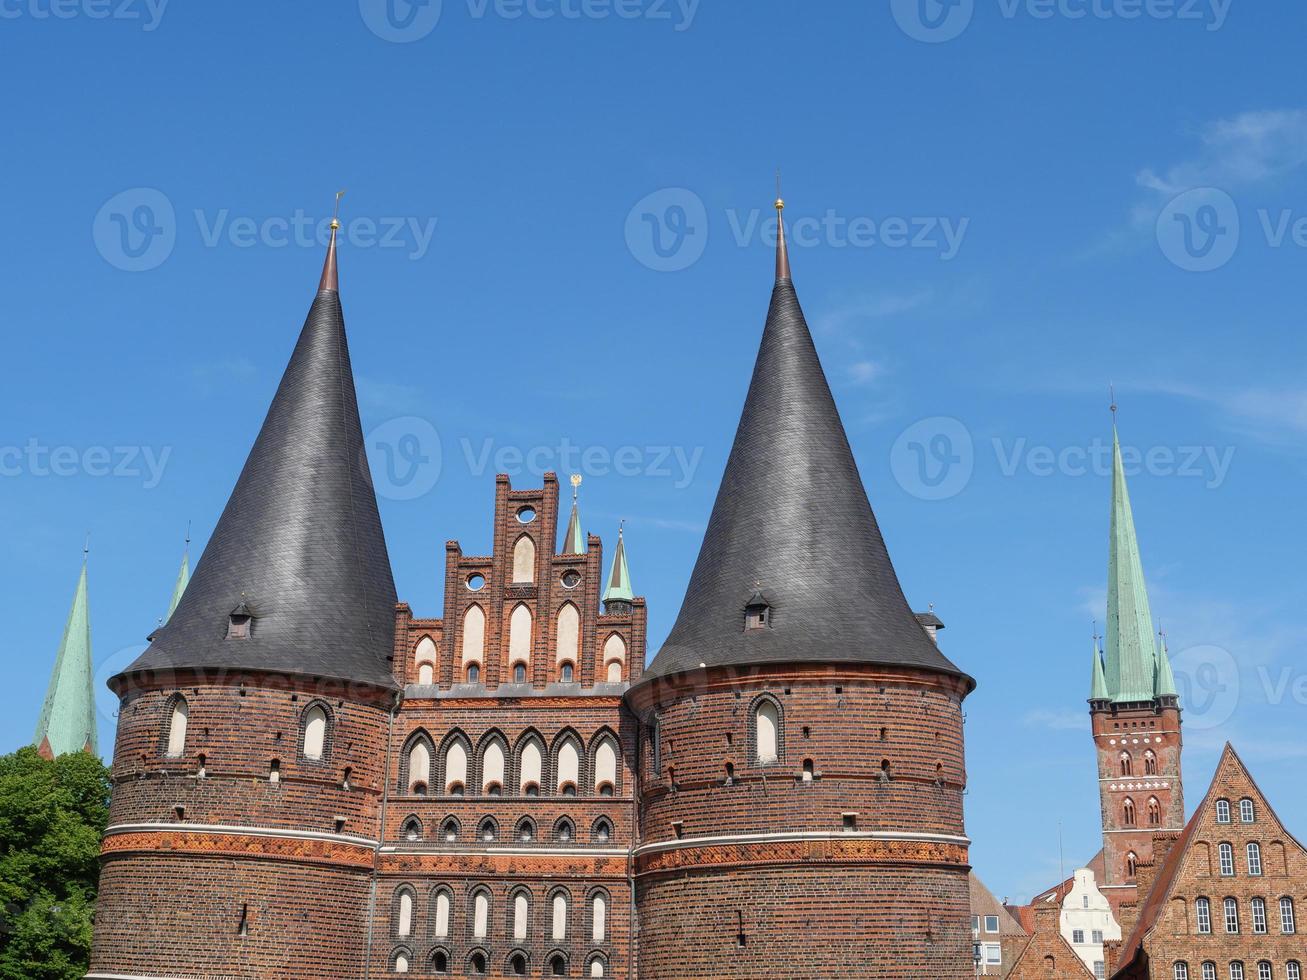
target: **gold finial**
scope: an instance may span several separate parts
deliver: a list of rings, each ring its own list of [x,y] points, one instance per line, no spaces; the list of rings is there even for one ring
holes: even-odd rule
[[[783,218],[783,212],[785,204],[781,194],[781,179],[779,168],[776,175],[777,195],[774,206],[777,212],[777,241],[776,274],[777,279],[790,279],[791,275]]]
[[[331,226],[332,230],[336,230],[340,229],[339,214],[340,201],[346,190],[342,189],[336,193],[335,200],[335,204]]]
[[[581,474],[572,474],[570,478],[570,482],[573,489],[573,500],[576,501],[578,496],[579,488],[583,481],[583,478]]]

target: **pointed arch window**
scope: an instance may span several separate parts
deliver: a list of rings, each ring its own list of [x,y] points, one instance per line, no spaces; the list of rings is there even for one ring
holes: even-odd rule
[[[1147,806],[1148,824],[1152,827],[1157,827],[1161,825],[1161,809],[1159,800],[1155,797],[1149,799]]]
[[[529,664],[532,640],[533,620],[530,608],[524,604],[519,604],[512,611],[509,627],[509,664]]]
[[[770,765],[778,763],[781,757],[781,716],[779,705],[769,697],[764,697],[757,702],[754,709],[753,725],[755,762],[760,765]]]
[[[461,739],[456,738],[447,746],[444,762],[445,784],[445,795],[460,796],[465,794],[466,790],[468,763],[467,749]]]
[[[556,787],[559,794],[566,796],[575,796],[579,782],[580,762],[580,754],[575,740],[568,738],[559,748],[557,756],[557,776]]]
[[[1122,752],[1120,756],[1120,775],[1124,777],[1128,777],[1133,775],[1133,759],[1129,752]]]
[[[505,777],[505,754],[503,744],[496,738],[489,743],[484,750],[482,760],[482,794],[489,796],[496,796],[501,795]]]
[[[519,890],[515,895],[513,901],[513,925],[512,934],[515,941],[524,941],[528,938],[530,910],[528,892]]]
[[[329,718],[326,709],[320,704],[314,704],[305,711],[303,721],[303,756],[308,761],[321,761],[325,756],[329,724]]]
[[[591,941],[598,944],[606,943],[607,935],[607,918],[608,902],[606,894],[599,892],[592,897],[591,906]]]
[[[553,895],[551,901],[551,937],[553,941],[562,941],[567,938],[568,902],[566,894],[560,891]]]
[[[410,953],[406,950],[399,950],[394,954],[393,961],[393,972],[407,974],[410,969]]]
[[[595,753],[594,770],[595,793],[600,796],[612,796],[616,793],[617,779],[617,754],[615,744],[611,738],[605,737],[599,745]]]
[[[523,534],[517,540],[513,549],[512,583],[530,583],[535,581],[535,563],[536,552],[533,540],[529,535]]]
[[[447,888],[439,888],[435,894],[434,909],[433,934],[436,938],[447,938],[450,934],[451,928],[452,894]]]
[[[481,606],[474,604],[469,606],[464,615],[461,644],[461,658],[464,665],[481,662],[484,656],[485,628],[486,623],[485,614]]]
[[[1135,804],[1132,798],[1127,797],[1123,803],[1123,825],[1127,827],[1132,827],[1136,825],[1136,809]]]
[[[475,893],[473,900],[473,936],[477,939],[483,939],[487,937],[490,915],[490,894],[482,889]]]
[[[621,636],[617,634],[611,634],[605,642],[603,653],[605,679],[609,683],[621,683],[627,654],[627,645]]]
[[[555,643],[556,650],[555,662],[559,664],[566,662],[576,663],[579,658],[580,616],[577,607],[569,601],[560,608],[556,618]]]
[[[533,735],[523,746],[520,752],[519,771],[519,790],[522,796],[538,796],[542,779],[543,761],[543,743]]]
[[[395,902],[395,935],[402,937],[412,936],[414,916],[414,892],[407,885],[398,890]]]
[[[417,673],[417,683],[421,685],[430,685],[434,683],[434,674],[437,649],[433,640],[429,637],[423,637],[416,646],[414,657]]]
[[[407,779],[409,793],[416,795],[426,795],[430,781],[431,759],[431,750],[425,738],[417,738],[410,747],[407,759]]]
[[[168,725],[166,731],[166,755],[170,758],[179,758],[185,753],[185,749],[189,719],[189,704],[183,696],[177,695],[172,702],[168,718]]]
[[[1156,756],[1152,750],[1147,750],[1144,757],[1145,776],[1154,776],[1158,774],[1157,765],[1157,760]]]
[[[1129,852],[1126,857],[1126,872],[1127,878],[1133,879],[1136,875],[1138,858],[1134,852]]]
[[[602,955],[596,954],[590,961],[588,976],[592,978],[602,978],[606,976],[606,960]]]

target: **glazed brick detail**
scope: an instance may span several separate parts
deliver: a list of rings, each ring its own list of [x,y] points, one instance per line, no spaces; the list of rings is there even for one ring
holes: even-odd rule
[[[362,976],[364,931],[371,873],[188,854],[180,855],[154,854],[146,858],[105,856],[97,905],[91,974],[188,977],[200,980],[334,980]],[[246,916],[247,935],[240,935],[242,912]]]
[[[641,978],[728,978],[740,980],[782,976],[789,980],[855,977],[867,980],[967,980],[973,977],[967,873],[915,868],[859,868],[815,864],[803,867],[769,868],[643,879],[637,884],[640,913],[639,964]]]

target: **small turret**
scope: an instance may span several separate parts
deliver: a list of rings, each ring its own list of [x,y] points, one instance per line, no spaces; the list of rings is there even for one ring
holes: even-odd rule
[[[586,540],[579,515],[578,494],[582,479],[581,474],[573,474],[570,479],[573,490],[572,508],[568,524],[566,529],[562,551],[563,554],[584,554],[587,550]]]
[[[619,525],[619,536],[602,600],[606,614],[630,614],[631,604],[634,597],[624,543],[624,528]]]
[[[92,677],[92,662],[87,575],[87,555],[84,551],[84,560],[52,673],[51,679],[36,730],[34,742],[41,754],[49,758],[80,751],[97,753],[98,746]]]

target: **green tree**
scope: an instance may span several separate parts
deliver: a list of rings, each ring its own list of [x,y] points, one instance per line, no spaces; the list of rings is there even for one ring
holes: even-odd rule
[[[109,772],[96,756],[80,752],[49,760],[30,747],[0,758],[0,980],[78,980],[88,967],[99,865],[100,838],[108,822]]]

